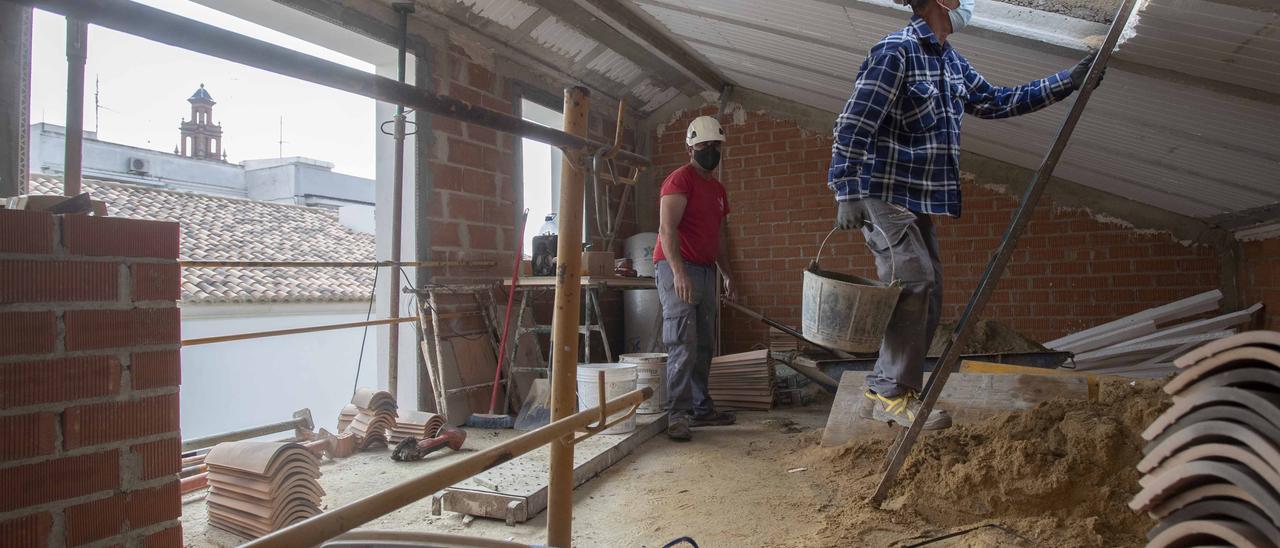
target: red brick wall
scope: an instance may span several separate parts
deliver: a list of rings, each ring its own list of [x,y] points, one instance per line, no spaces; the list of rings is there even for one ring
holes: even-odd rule
[[[1267,329],[1280,330],[1280,238],[1266,240],[1246,242],[1242,244],[1243,257],[1240,272],[1240,283],[1246,304],[1261,302],[1265,305],[1265,324]]]
[[[433,273],[438,283],[473,283],[509,278],[517,237],[514,221],[522,190],[516,181],[518,137],[441,116],[432,116],[428,164],[433,187],[429,194],[427,214],[433,260],[493,260],[496,266],[489,269],[461,268],[436,269]],[[438,92],[494,110],[515,114],[520,100],[518,82],[528,87],[527,74],[502,75],[468,57],[460,47],[436,52],[433,79]],[[614,104],[595,103],[588,121],[588,137],[599,142],[611,142],[615,132]],[[614,296],[601,303],[616,347],[620,345],[622,334],[620,297]],[[470,294],[453,295],[441,294],[439,305],[442,313],[473,313],[477,308]],[[442,327],[442,337],[454,333],[479,333],[483,328],[480,318],[473,316]],[[614,249],[620,249],[623,238],[635,233],[634,207],[626,210]],[[487,390],[469,391],[471,410],[487,410],[489,395]],[[543,299],[535,309],[540,321],[550,322],[550,299]],[[624,145],[634,151],[635,132],[629,128],[624,134]],[[614,187],[612,207],[616,211],[623,189]],[[561,98],[562,89],[543,89],[542,93]],[[424,378],[421,390],[430,391]],[[505,296],[499,296],[501,306],[505,306]],[[592,198],[588,188],[588,205]]]
[[[180,458],[178,386],[180,380],[178,287],[178,224],[82,216],[54,216],[37,212],[0,210],[0,494],[0,546],[73,545],[88,543],[181,545],[178,473]]]
[[[1096,221],[1085,211],[1061,208],[1047,200],[1038,208],[1001,283],[988,304],[984,317],[998,319],[1040,342],[1150,307],[1219,287],[1219,265],[1211,247],[1181,245],[1165,235],[1139,232],[1121,225]],[[802,271],[813,257],[822,238],[833,225],[835,210],[832,194],[825,185],[831,145],[830,136],[803,131],[794,123],[755,113],[746,115],[744,123],[728,125],[723,177],[731,203],[730,242],[732,259],[744,304],[780,321],[799,326]],[[1019,202],[1017,197],[981,186],[968,177],[963,183],[964,209],[962,219],[939,218],[938,227],[945,279],[944,320],[958,318]],[[823,268],[874,277],[873,261],[859,234],[836,233],[824,254]],[[664,126],[655,137],[657,173],[667,173],[687,161],[682,132],[695,114],[711,114],[709,110],[687,113]],[[742,350],[763,341],[764,327],[735,312],[727,312],[724,330],[725,351]]]

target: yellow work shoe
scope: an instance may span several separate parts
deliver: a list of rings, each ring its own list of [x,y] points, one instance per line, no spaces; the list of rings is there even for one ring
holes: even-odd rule
[[[877,421],[892,422],[904,427],[910,427],[917,416],[923,402],[915,392],[909,391],[897,397],[890,398],[868,391],[864,396],[870,400],[863,403],[872,403],[872,419]],[[923,430],[938,430],[948,428],[952,425],[952,420],[949,414],[945,410],[933,409],[923,426]]]

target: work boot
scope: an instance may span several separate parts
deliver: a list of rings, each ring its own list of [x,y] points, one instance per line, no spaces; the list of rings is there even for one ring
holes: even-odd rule
[[[916,417],[922,405],[922,401],[914,391],[908,391],[897,397],[890,398],[868,391],[866,396],[874,400],[872,415],[873,420],[884,422],[893,422],[900,426],[909,428]],[[923,430],[939,430],[948,428],[953,424],[950,416],[945,410],[933,409],[923,426]]]
[[[704,415],[694,415],[690,422],[690,427],[725,426],[735,424],[736,420],[736,416],[731,413],[724,413],[714,410],[709,413]]]
[[[687,414],[673,412],[669,417],[669,423],[667,431],[668,437],[674,441],[690,441],[692,437]]]
[[[858,415],[860,419],[871,420],[873,417],[875,407],[878,400],[877,394],[869,389],[865,390],[865,391],[858,407]]]

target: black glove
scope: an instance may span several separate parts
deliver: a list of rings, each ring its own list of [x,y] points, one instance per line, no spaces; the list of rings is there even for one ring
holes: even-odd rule
[[[1097,53],[1090,53],[1071,69],[1070,78],[1074,89],[1078,90],[1082,88],[1089,70],[1097,56]],[[1099,77],[1098,84],[1100,84],[1105,75],[1105,67],[1102,73]]]
[[[845,201],[839,202],[836,223],[837,227],[841,229],[849,229],[860,228],[869,223],[869,216],[867,206],[864,200]]]

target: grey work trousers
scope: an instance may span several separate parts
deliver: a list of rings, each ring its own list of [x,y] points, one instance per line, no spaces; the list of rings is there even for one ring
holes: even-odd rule
[[[670,410],[674,414],[703,416],[714,412],[714,406],[708,389],[710,366],[713,351],[715,315],[719,309],[716,296],[717,268],[685,262],[685,269],[693,288],[693,302],[686,302],[675,292],[673,272],[668,262],[664,260],[656,263],[655,276],[663,316],[662,341],[667,349],[667,384]]]
[[[895,310],[889,322],[874,370],[866,379],[867,388],[885,397],[897,397],[908,391],[921,391],[923,387],[923,371],[926,355],[940,319],[943,283],[936,229],[929,215],[915,213],[903,207],[877,199],[863,199],[867,203],[870,226],[862,228],[867,245],[875,257],[878,277],[885,283],[897,278],[903,289]]]

